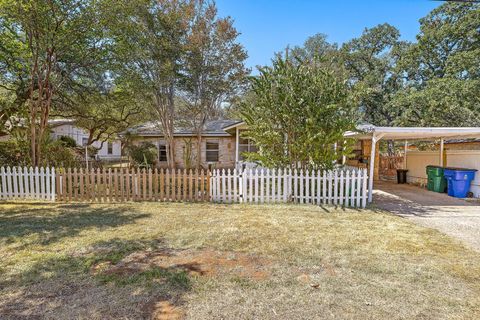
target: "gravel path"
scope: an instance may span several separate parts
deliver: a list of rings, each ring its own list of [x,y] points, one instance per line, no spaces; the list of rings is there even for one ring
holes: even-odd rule
[[[480,252],[480,201],[467,201],[450,197],[446,195],[428,191],[411,185],[400,185],[392,183],[383,182],[379,182],[375,184],[374,197],[374,205],[379,208],[401,216],[413,221],[420,225],[436,229],[463,242],[466,246],[470,247],[479,252]]]

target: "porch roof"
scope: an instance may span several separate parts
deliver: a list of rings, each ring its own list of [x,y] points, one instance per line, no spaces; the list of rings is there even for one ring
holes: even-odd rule
[[[480,138],[480,127],[379,127],[371,125],[359,125],[356,131],[347,131],[344,136],[348,138],[354,138],[362,140],[371,140],[374,135],[377,139],[396,140],[422,140],[446,138],[456,139],[463,138]]]

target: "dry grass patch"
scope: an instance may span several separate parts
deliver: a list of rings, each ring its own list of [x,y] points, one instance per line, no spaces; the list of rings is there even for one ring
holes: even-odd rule
[[[93,274],[106,276],[115,275],[122,277],[141,273],[153,268],[182,271],[194,276],[209,276],[211,277],[228,274],[259,280],[268,278],[267,266],[271,263],[267,259],[263,259],[259,257],[235,252],[227,252],[208,250],[195,250],[191,249],[183,250],[162,249],[160,250],[139,251],[131,254],[115,264],[110,261],[103,261],[95,265],[91,268]]]
[[[457,242],[433,230],[423,228],[387,213],[288,205],[257,206],[237,205],[128,203],[112,205],[76,205],[0,204],[0,318],[16,318],[163,319],[279,318],[404,319],[475,319],[480,317],[480,255],[465,248]]]

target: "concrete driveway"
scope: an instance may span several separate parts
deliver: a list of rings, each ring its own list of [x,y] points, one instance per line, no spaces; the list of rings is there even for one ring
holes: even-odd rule
[[[456,238],[462,241],[466,246],[470,247],[479,252],[480,252],[480,201],[467,201],[450,197],[447,195],[428,191],[425,189],[410,185],[401,185],[389,182],[376,182],[374,193],[374,206],[401,216],[413,221],[420,225],[436,229],[448,235]]]

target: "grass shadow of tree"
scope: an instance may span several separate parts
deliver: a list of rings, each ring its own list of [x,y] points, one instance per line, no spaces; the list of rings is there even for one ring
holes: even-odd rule
[[[8,243],[19,242],[23,244],[17,248],[25,248],[34,241],[35,244],[48,245],[65,238],[77,236],[81,231],[92,227],[100,229],[107,228],[112,228],[133,223],[139,219],[145,218],[150,216],[150,214],[132,212],[128,207],[117,207],[107,206],[103,207],[81,206],[43,207],[20,206],[8,210],[7,212],[0,211],[0,242]]]

